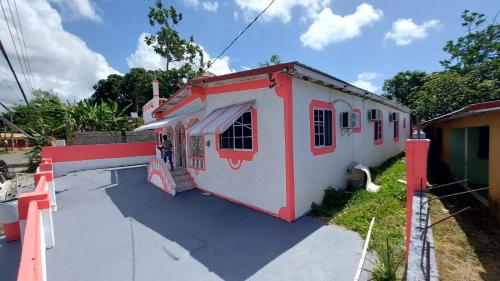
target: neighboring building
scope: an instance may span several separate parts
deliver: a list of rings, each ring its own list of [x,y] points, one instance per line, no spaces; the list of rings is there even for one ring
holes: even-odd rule
[[[168,99],[160,98],[159,91],[159,81],[154,79],[153,84],[153,99],[152,99],[142,107],[142,116],[145,124],[150,123],[156,121],[156,119],[153,115],[154,110],[158,108],[160,106],[164,104],[164,102]]]
[[[437,154],[441,162],[445,164],[454,178],[458,180],[468,179],[466,187],[490,187],[489,192],[485,191],[474,195],[482,202],[489,207],[493,215],[500,221],[500,105],[500,100],[470,105],[462,109],[436,118],[427,122],[427,130],[431,139],[431,152]]]
[[[10,134],[12,133],[0,133],[0,138],[1,144],[0,144],[3,148],[5,140],[7,140],[9,149],[12,148],[12,140],[14,143],[14,148],[18,149],[22,148],[26,148],[29,147],[29,141],[27,137],[27,136],[21,133],[16,133]]]
[[[256,209],[289,221],[296,219],[309,211],[312,202],[320,203],[327,187],[343,188],[347,185],[346,168],[355,161],[372,167],[404,150],[405,140],[410,134],[410,111],[406,107],[297,62],[282,64],[218,76],[200,77],[190,81],[153,112],[157,120],[136,130],[155,129],[159,146],[162,135],[167,135],[173,142],[174,165],[179,172],[174,172],[174,180],[184,181],[188,176],[192,185],[221,197]],[[155,172],[159,175],[168,173],[162,181],[167,192],[172,178],[169,172]],[[181,175],[185,167],[188,175]],[[177,188],[185,186],[177,182]]]

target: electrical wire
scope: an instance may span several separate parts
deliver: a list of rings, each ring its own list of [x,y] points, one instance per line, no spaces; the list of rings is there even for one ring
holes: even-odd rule
[[[24,76],[24,79],[28,87],[28,90],[30,90],[30,84],[26,76],[26,74],[20,58],[16,43],[15,42],[14,37],[11,30],[9,22],[7,18],[6,13],[1,0],[0,2],[0,6],[1,6],[5,21],[7,25],[14,47],[16,53],[17,59],[21,68],[22,72]]]
[[[29,107],[29,103],[26,95],[23,89],[15,72],[5,50],[1,40],[0,41],[0,49],[9,66],[10,69],[13,74],[16,81],[24,99],[24,100]]]
[[[14,2],[15,10],[19,26],[19,30],[20,30],[24,48],[26,56],[25,57],[27,62],[27,66],[30,77],[31,76],[32,83],[36,88],[37,86],[33,77],[33,73],[29,56],[28,55],[27,47],[26,46],[26,42],[22,26],[20,19],[16,0],[14,0]]]
[[[27,74],[28,81],[30,82],[31,91],[33,91],[34,85],[32,77],[30,74],[29,67],[28,69],[27,55],[24,48],[23,47],[19,34],[19,30],[14,17],[14,14],[11,7],[10,0],[6,0],[12,21],[16,35],[17,40],[19,47],[21,50],[22,60],[24,63],[24,68]]]
[[[223,56],[223,54],[240,38],[253,24],[253,23],[257,21],[261,15],[265,13],[271,6],[275,1],[276,0],[272,0],[245,28],[222,50],[222,52],[211,62],[211,66],[212,65]]]

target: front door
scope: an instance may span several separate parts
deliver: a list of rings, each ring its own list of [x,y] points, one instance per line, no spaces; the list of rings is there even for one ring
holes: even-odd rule
[[[177,129],[176,140],[176,146],[177,150],[176,157],[177,157],[176,162],[178,167],[186,167],[186,141],[185,130],[183,125],[179,124],[176,128]]]

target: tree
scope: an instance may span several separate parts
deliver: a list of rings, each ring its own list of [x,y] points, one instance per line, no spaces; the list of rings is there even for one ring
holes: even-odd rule
[[[463,75],[454,71],[445,71],[431,74],[427,77],[425,82],[416,94],[418,98],[413,101],[412,106],[413,114],[424,120],[428,120],[453,111],[458,110],[470,104],[484,102],[500,98],[500,91],[491,84],[481,83],[473,77],[467,75]]]
[[[467,32],[465,36],[460,37],[455,41],[448,41],[443,49],[450,55],[449,59],[440,62],[446,70],[456,71],[458,73],[471,75],[480,81],[489,80],[497,80],[500,75],[500,25],[493,22],[488,25],[484,14],[465,10],[461,16],[463,20],[462,26],[466,28]]]
[[[148,45],[152,46],[155,52],[166,59],[166,71],[170,71],[170,64],[174,63],[178,64],[177,68],[189,66],[191,72],[193,66],[197,65],[199,69],[195,72],[202,73],[205,66],[204,56],[202,48],[194,43],[194,37],[190,36],[187,40],[180,37],[179,33],[175,28],[180,22],[182,19],[182,14],[177,12],[177,10],[172,6],[164,7],[162,0],[156,0],[155,7],[150,7],[148,15],[149,22],[151,26],[159,25],[159,29],[155,35],[146,36],[145,41]]]
[[[383,96],[391,99],[395,97],[400,101],[403,105],[411,107],[411,103],[414,98],[415,100],[415,94],[420,88],[424,83],[427,74],[422,71],[414,70],[416,71],[406,71],[397,73],[393,78],[388,79],[384,81],[383,89],[384,93]]]
[[[259,63],[260,67],[265,67],[280,64],[281,62],[281,60],[279,56],[275,54],[273,54],[268,62],[267,59],[265,62],[261,63]]]

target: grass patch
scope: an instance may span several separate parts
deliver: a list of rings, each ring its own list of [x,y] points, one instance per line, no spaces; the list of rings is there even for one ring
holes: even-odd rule
[[[371,193],[363,189],[357,190],[352,192],[348,191],[338,191],[332,188],[327,189],[321,205],[313,204],[313,214],[327,220],[331,223],[340,224],[351,230],[358,232],[364,237],[366,236],[371,218],[375,215],[375,222],[370,243],[370,250],[374,250],[382,248],[386,245],[388,238],[391,244],[402,244],[404,236],[404,232],[406,213],[405,209],[406,203],[406,186],[396,181],[405,178],[405,158],[403,153],[388,160],[379,166],[371,170],[375,183],[381,186],[380,190],[376,193]]]

